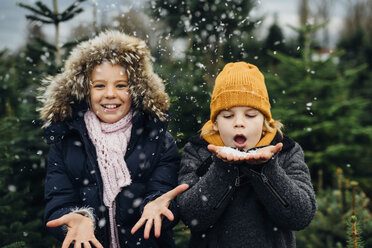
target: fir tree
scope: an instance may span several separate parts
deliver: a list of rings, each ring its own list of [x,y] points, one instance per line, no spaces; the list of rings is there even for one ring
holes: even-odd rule
[[[274,118],[280,119],[286,127],[285,132],[301,144],[304,150],[307,162],[311,169],[313,178],[316,178],[315,171],[322,169],[326,177],[331,175],[337,167],[342,166],[351,176],[358,168],[359,162],[365,153],[365,146],[372,140],[371,127],[363,125],[361,121],[369,102],[361,97],[352,96],[351,91],[351,83],[365,67],[350,68],[340,71],[336,62],[339,54],[332,54],[326,61],[316,61],[312,60],[310,44],[301,58],[295,58],[279,53],[274,55],[280,62],[271,72],[266,74],[266,80],[272,103],[272,109]]]
[[[338,169],[334,177],[334,186],[332,187],[320,190],[317,195],[317,199],[318,209],[313,220],[307,228],[296,233],[296,241],[298,247],[311,248],[329,248],[346,247],[349,239],[352,243],[354,248],[354,243],[356,237],[360,245],[355,247],[362,247],[362,243],[358,240],[363,239],[365,242],[365,247],[372,247],[372,219],[371,214],[367,208],[369,200],[361,189],[356,190],[355,185],[352,189],[350,181],[344,178],[341,169]],[[353,223],[356,224],[356,219],[359,225],[358,230],[359,236],[353,236],[351,231]]]
[[[284,37],[282,30],[278,24],[278,17],[276,14],[274,17],[274,23],[269,27],[268,34],[263,43],[263,52],[266,53],[275,53],[280,52],[284,54],[288,53]],[[267,57],[261,58],[266,60],[266,64],[278,63],[275,57],[269,56],[265,56]]]
[[[58,0],[53,0],[53,9],[51,9],[46,5],[40,1],[36,1],[35,6],[28,5],[23,3],[17,3],[21,7],[27,9],[34,14],[29,15],[25,15],[27,19],[33,21],[38,21],[44,24],[53,24],[55,28],[55,44],[50,44],[44,40],[39,40],[42,45],[49,47],[49,49],[54,50],[55,58],[56,65],[60,65],[61,61],[61,48],[63,48],[60,43],[60,23],[65,22],[75,17],[75,16],[84,10],[78,6],[87,0],[76,0],[68,7],[63,11],[59,13],[58,6]],[[68,46],[71,44],[66,44],[64,46]]]
[[[60,55],[54,53],[59,49],[57,45],[50,44],[40,37],[30,37],[26,47],[15,55],[10,54],[5,51],[0,52],[0,77],[4,83],[2,84],[0,112],[0,169],[1,173],[0,182],[0,231],[0,247],[6,246],[13,247],[51,247],[57,244],[56,240],[45,231],[43,220],[43,215],[45,204],[43,199],[46,158],[48,148],[44,140],[38,115],[36,111],[38,104],[36,100],[37,90],[43,77],[47,74],[55,74],[60,68],[54,59]],[[77,7],[82,0],[76,2],[61,13],[53,12],[39,1],[35,3],[36,7],[20,4],[23,7],[32,11],[35,15],[29,15],[28,19],[57,24],[70,19],[83,10]]]
[[[209,0],[203,1],[193,0],[181,1],[183,0],[170,1],[152,0],[149,12],[156,22],[161,22],[164,26],[160,39],[182,40],[186,44],[184,57],[170,62],[167,54],[172,51],[163,51],[164,47],[156,48],[162,51],[157,64],[162,64],[157,69],[163,78],[167,79],[167,90],[170,94],[172,102],[170,111],[172,119],[169,128],[180,143],[182,147],[189,137],[196,134],[209,118],[209,108],[210,94],[215,78],[222,67],[229,62],[247,59],[251,60],[261,55],[258,44],[253,35],[253,31],[261,24],[260,20],[253,20],[250,16],[250,12],[255,5],[255,1],[217,1]]]
[[[350,184],[350,185],[352,189],[352,211],[351,215],[350,220],[348,223],[348,238],[347,240],[348,246],[346,247],[351,248],[364,248],[364,244],[360,237],[361,235],[360,227],[359,225],[359,221],[356,215],[356,188],[358,184],[357,182],[353,181]]]

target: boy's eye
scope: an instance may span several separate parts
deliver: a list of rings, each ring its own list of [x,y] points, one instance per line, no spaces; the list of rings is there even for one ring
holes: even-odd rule
[[[255,117],[257,115],[255,114],[246,114],[246,117],[251,118]]]
[[[233,117],[233,115],[223,115],[224,118],[228,119]]]

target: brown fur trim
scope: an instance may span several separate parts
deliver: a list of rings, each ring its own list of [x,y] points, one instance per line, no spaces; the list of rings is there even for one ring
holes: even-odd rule
[[[144,111],[156,116],[163,121],[167,118],[166,112],[169,107],[169,102],[163,81],[153,70],[151,59],[151,54],[144,41],[117,31],[107,31],[94,38],[79,44],[71,53],[65,64],[64,72],[43,80],[43,85],[40,89],[42,93],[38,98],[44,105],[39,109],[41,119],[47,122],[46,125],[51,122],[62,121],[72,115],[71,103],[89,98],[89,76],[95,66],[105,61],[109,61],[113,64],[119,64],[125,66],[128,71],[130,92],[134,106]]]

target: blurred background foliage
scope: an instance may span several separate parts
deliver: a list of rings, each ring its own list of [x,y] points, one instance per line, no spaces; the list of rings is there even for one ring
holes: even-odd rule
[[[36,108],[41,105],[36,101],[37,89],[45,76],[59,72],[70,50],[79,42],[87,39],[106,29],[117,29],[146,40],[152,51],[155,70],[165,81],[171,102],[169,130],[176,139],[180,150],[192,135],[198,134],[202,126],[209,118],[210,97],[215,77],[226,63],[241,60],[255,64],[264,73],[271,100],[273,116],[285,124],[284,132],[296,140],[304,148],[317,196],[319,209],[315,218],[308,228],[297,233],[298,247],[346,247],[352,238],[350,233],[352,204],[350,180],[358,182],[355,207],[360,242],[358,247],[372,247],[371,218],[372,205],[369,200],[372,196],[372,82],[372,0],[344,1],[349,11],[343,21],[345,25],[334,48],[329,46],[329,12],[335,2],[331,0],[316,0],[318,9],[312,11],[307,0],[298,0],[298,11],[299,25],[292,27],[297,32],[297,37],[285,37],[276,16],[265,37],[256,38],[265,16],[252,18],[251,13],[257,2],[252,0],[233,0],[229,1],[209,0],[148,0],[145,11],[130,10],[118,16],[105,17],[106,21],[98,25],[96,8],[93,12],[91,25],[81,24],[70,30],[69,42],[62,44],[60,40],[60,25],[85,11],[80,5],[86,0],[71,1],[71,5],[63,10],[58,10],[58,0],[19,3],[19,7],[28,10],[28,33],[23,47],[16,51],[1,50],[0,58],[0,247],[59,247],[59,243],[45,231],[42,220],[44,207],[43,194],[45,170],[48,147],[43,139],[41,127]],[[189,231],[181,222],[175,229],[177,247],[187,247]],[[55,36],[53,41],[47,40],[43,30],[46,25],[54,26]]]

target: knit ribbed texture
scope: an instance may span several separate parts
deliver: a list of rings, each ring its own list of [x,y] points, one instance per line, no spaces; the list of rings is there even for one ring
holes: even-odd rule
[[[131,184],[131,177],[124,158],[131,135],[132,123],[132,110],[127,115],[117,122],[112,124],[101,122],[95,114],[91,111],[87,111],[84,116],[85,121],[89,136],[93,143],[96,149],[98,163],[103,183],[103,200],[106,207],[108,206],[110,223],[111,237],[110,248],[119,248],[119,239],[116,225],[115,216],[116,206],[115,199],[121,188]]]
[[[246,106],[254,108],[260,111],[266,118],[269,123],[275,123],[271,115],[269,98],[265,83],[264,77],[257,67],[251,64],[243,62],[238,62],[234,63],[228,63],[223,69],[217,77],[215,83],[212,96],[212,100],[210,106],[210,120],[202,127],[202,137],[208,142],[215,145],[222,146],[224,145],[219,134],[213,132],[213,123],[220,111],[234,107],[242,106]],[[270,143],[275,136],[277,130],[275,128],[274,132],[267,132],[266,134],[259,142],[256,146],[267,145]]]
[[[212,101],[210,106],[211,110],[210,120],[215,121],[216,117],[221,110],[239,106],[248,106],[259,110],[271,121],[271,116],[269,99],[263,75],[256,66],[243,62],[237,62],[235,63],[228,63],[223,69],[216,79],[212,97]]]

